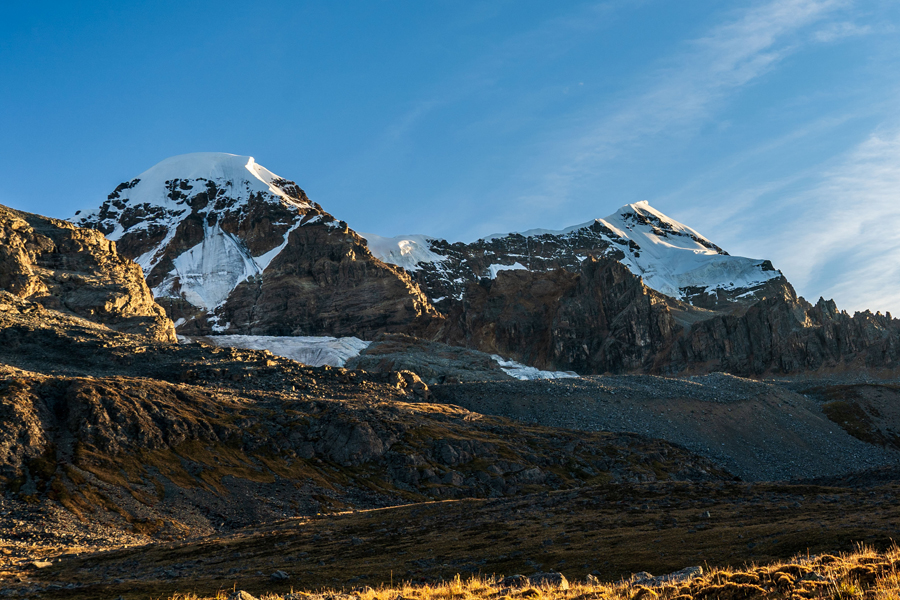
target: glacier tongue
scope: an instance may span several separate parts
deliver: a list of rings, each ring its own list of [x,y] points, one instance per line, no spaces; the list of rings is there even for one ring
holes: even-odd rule
[[[349,359],[355,357],[372,343],[355,337],[295,336],[218,335],[202,338],[222,347],[233,347],[257,350],[268,350],[273,354],[294,360],[307,365],[316,367],[326,365],[337,367],[343,367]]]
[[[504,372],[520,380],[556,379],[573,378],[581,377],[573,371],[545,371],[516,362],[517,361],[507,360],[496,354],[491,356],[498,364]]]

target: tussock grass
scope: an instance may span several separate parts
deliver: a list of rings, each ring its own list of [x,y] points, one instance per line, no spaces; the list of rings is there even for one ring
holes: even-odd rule
[[[328,589],[309,591],[296,591],[286,594],[262,594],[259,600],[488,600],[525,598],[539,600],[749,600],[761,599],[896,600],[900,597],[900,548],[894,546],[883,553],[861,545],[856,551],[839,555],[797,556],[791,560],[764,565],[748,564],[738,568],[727,567],[710,569],[699,576],[683,581],[668,583],[651,583],[633,578],[612,582],[602,582],[590,577],[585,581],[570,582],[567,589],[553,586],[539,586],[505,587],[502,578],[478,576],[463,578],[459,575],[447,581],[416,585],[406,582],[374,588]],[[235,590],[222,590],[216,596],[174,595],[168,600],[229,600]]]

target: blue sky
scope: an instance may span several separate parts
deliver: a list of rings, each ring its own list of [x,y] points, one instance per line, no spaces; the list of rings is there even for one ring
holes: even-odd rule
[[[356,229],[390,235],[420,232],[462,241],[499,231],[562,227],[610,214],[623,204],[643,200],[696,229],[733,254],[771,259],[807,298],[832,297],[846,310],[900,310],[900,3],[891,1],[787,0],[772,2],[646,0],[554,3],[525,0],[485,2],[171,2],[8,2],[0,4],[0,203],[61,218],[99,204],[114,187],[168,156],[199,150],[251,155],[273,172],[298,182],[315,201]]]

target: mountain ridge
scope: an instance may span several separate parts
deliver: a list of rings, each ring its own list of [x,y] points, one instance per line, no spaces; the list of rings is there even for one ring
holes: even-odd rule
[[[549,371],[678,373],[720,370],[742,375],[845,369],[861,363],[876,369],[894,370],[900,357],[900,323],[888,316],[861,313],[851,317],[823,299],[814,306],[796,294],[789,282],[769,261],[732,256],[698,232],[670,218],[644,202],[626,205],[611,216],[557,231],[534,230],[485,238],[467,245],[423,236],[384,237],[358,233],[310,200],[296,183],[279,177],[246,156],[204,153],[169,158],[115,189],[101,207],[75,220],[115,238],[122,254],[140,262],[154,294],[182,335],[329,336],[371,340],[382,334],[398,334],[460,346]]]
[[[503,270],[546,270],[556,268],[575,270],[588,255],[611,258],[623,263],[633,274],[641,276],[647,286],[670,297],[706,308],[720,308],[731,305],[745,306],[763,297],[777,292],[786,280],[770,261],[732,256],[696,231],[656,210],[645,201],[623,206],[611,215],[558,230],[538,229],[502,234],[493,234],[467,244],[421,235],[386,237],[363,232],[374,255],[383,261],[401,266],[416,274],[420,283],[435,303],[445,300],[461,300],[463,283],[486,277],[493,279]]]

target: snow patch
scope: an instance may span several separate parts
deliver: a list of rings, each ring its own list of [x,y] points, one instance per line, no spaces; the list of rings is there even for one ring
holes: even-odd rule
[[[339,338],[323,336],[262,336],[240,335],[207,336],[205,339],[220,347],[232,347],[259,350],[267,350],[274,354],[311,366],[329,365],[335,367],[343,367],[349,359],[358,356],[360,352],[367,348],[372,343],[355,337],[347,337]]]
[[[368,233],[358,232],[360,236],[367,240],[370,252],[381,261],[399,266],[409,271],[414,271],[419,269],[418,263],[434,263],[443,261],[447,258],[430,250],[432,238],[422,235],[414,235],[398,236],[390,238]]]
[[[277,257],[288,244],[290,234],[301,226],[301,221],[298,220],[285,232],[283,241],[280,245],[265,253],[253,259],[260,273],[264,271],[275,257]]]
[[[529,270],[525,266],[517,262],[512,265],[492,264],[488,267],[488,271],[490,279],[496,279],[497,275],[500,271],[517,270]]]
[[[520,380],[552,379],[575,378],[581,377],[577,373],[570,371],[545,371],[516,362],[511,360],[507,360],[498,355],[492,355],[492,357],[498,364],[504,372]]]
[[[238,238],[216,226],[206,227],[203,240],[198,244],[177,257],[173,262],[174,268],[153,291],[155,297],[173,297],[178,289],[182,297],[193,305],[210,311],[226,300],[228,296],[242,281],[251,276],[259,275],[262,271]]]

